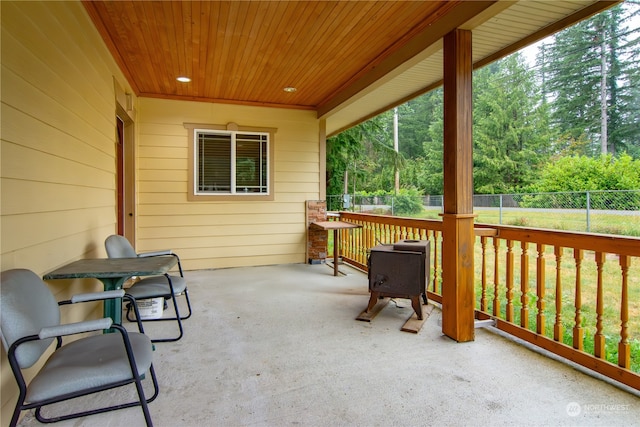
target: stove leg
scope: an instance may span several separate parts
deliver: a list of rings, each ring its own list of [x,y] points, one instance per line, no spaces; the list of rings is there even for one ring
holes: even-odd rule
[[[419,295],[417,296],[411,296],[412,307],[417,315],[418,320],[422,320],[423,319],[422,310],[422,306],[420,301],[420,297]]]
[[[426,293],[426,292],[422,294],[423,301],[424,305],[427,305],[428,303],[428,299]]]
[[[371,291],[370,299],[366,310],[364,311],[367,312],[371,311],[377,302],[379,296],[379,292],[377,292]]]

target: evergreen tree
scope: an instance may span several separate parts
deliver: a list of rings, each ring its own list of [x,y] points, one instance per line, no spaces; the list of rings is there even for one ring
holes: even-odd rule
[[[370,120],[344,131],[327,140],[327,173],[326,186],[328,195],[336,195],[343,194],[344,190],[344,181],[349,179],[349,174],[353,174],[352,178],[356,178],[358,174],[357,163],[363,159],[363,141],[369,138],[375,133],[378,123],[374,121]]]
[[[423,142],[429,139],[429,124],[437,117],[441,102],[438,98],[442,96],[441,90],[435,90],[422,96],[420,96],[398,107],[399,117],[399,148],[401,153],[407,158],[416,158],[424,155],[423,146]]]
[[[443,91],[441,87],[431,92],[422,96],[428,106],[429,118],[425,117],[423,127],[424,127],[422,144],[423,150],[423,156],[416,158],[414,163],[407,168],[406,172],[407,178],[412,177],[414,180],[413,185],[422,190],[424,194],[439,195],[443,194],[443,136],[444,134]],[[405,183],[405,187],[412,183]],[[403,178],[401,174],[401,183]]]
[[[443,190],[442,154],[443,110],[443,93],[441,87],[408,102],[404,111],[400,110],[399,128],[400,142],[400,150],[406,157],[406,163],[400,175],[401,188],[412,189],[417,189],[425,194],[442,194]]]
[[[344,182],[346,176],[349,193],[360,191],[372,192],[380,189],[394,189],[394,168],[402,169],[404,165],[404,157],[394,151],[392,137],[392,117],[390,112],[386,112],[328,139],[327,144],[327,194],[342,194],[344,190]]]
[[[640,159],[640,24],[640,1],[634,0],[628,0],[618,9],[624,13],[620,17],[621,24],[618,35],[615,39],[618,43],[617,50],[623,59],[620,73],[612,73],[609,79],[613,79],[615,75],[621,75],[618,92],[612,98],[612,104],[618,107],[612,115],[611,120],[611,137],[618,152],[625,151],[635,158]]]
[[[535,179],[536,174],[547,157],[549,136],[547,132],[545,108],[540,96],[533,72],[528,69],[521,54],[517,53],[474,72],[474,129],[473,133],[474,145],[474,191],[480,194],[490,194],[515,192],[526,186]]]
[[[583,154],[593,155],[607,152],[636,151],[640,135],[637,118],[640,110],[637,100],[638,62],[638,31],[628,29],[629,18],[638,11],[638,3],[626,2],[556,34],[553,44],[546,46],[538,59],[544,66],[543,80],[547,99],[552,103],[552,123],[558,135],[562,135],[555,152],[562,152],[570,148],[576,153],[574,144],[571,148],[566,142],[577,141],[586,141]]]

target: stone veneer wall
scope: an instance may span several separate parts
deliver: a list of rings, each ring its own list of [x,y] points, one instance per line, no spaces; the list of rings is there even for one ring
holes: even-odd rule
[[[309,226],[312,222],[321,221],[326,221],[327,219],[326,200],[308,200],[306,203],[307,229],[307,259],[310,264],[317,264],[325,262],[327,255],[328,235],[327,231],[310,229]]]

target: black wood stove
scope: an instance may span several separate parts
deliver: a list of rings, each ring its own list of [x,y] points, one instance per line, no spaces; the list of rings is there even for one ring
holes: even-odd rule
[[[426,240],[401,240],[392,245],[378,245],[372,248],[368,260],[368,272],[370,299],[366,312],[370,311],[375,305],[378,299],[384,297],[411,299],[412,306],[417,315],[418,319],[422,320],[422,309],[420,301],[421,295],[425,304],[427,304],[426,285],[429,281],[430,263],[430,242]]]

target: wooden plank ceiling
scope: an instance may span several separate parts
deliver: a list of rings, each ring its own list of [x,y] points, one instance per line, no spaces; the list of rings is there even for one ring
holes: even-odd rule
[[[505,55],[509,46],[531,36],[563,18],[569,24],[609,5],[613,2],[576,1],[506,2],[477,1],[130,1],[84,1],[85,8],[138,96],[260,105],[316,110],[321,115],[331,116],[347,101],[366,89],[383,86],[385,79],[402,79],[402,75],[432,56],[438,60],[428,67],[437,69],[425,74],[424,81],[406,87],[403,93],[385,95],[374,108],[364,106],[328,127],[328,132],[336,131],[419,93],[442,78],[439,44],[443,35],[455,28],[466,26],[474,31],[518,3],[535,5],[540,19],[528,21],[527,10],[521,10],[506,21],[497,24],[503,31],[492,34],[489,43],[478,33],[485,46],[480,61],[496,54]],[[175,79],[180,76],[190,77],[191,83],[181,83]],[[285,92],[284,87],[295,87],[296,92]]]

